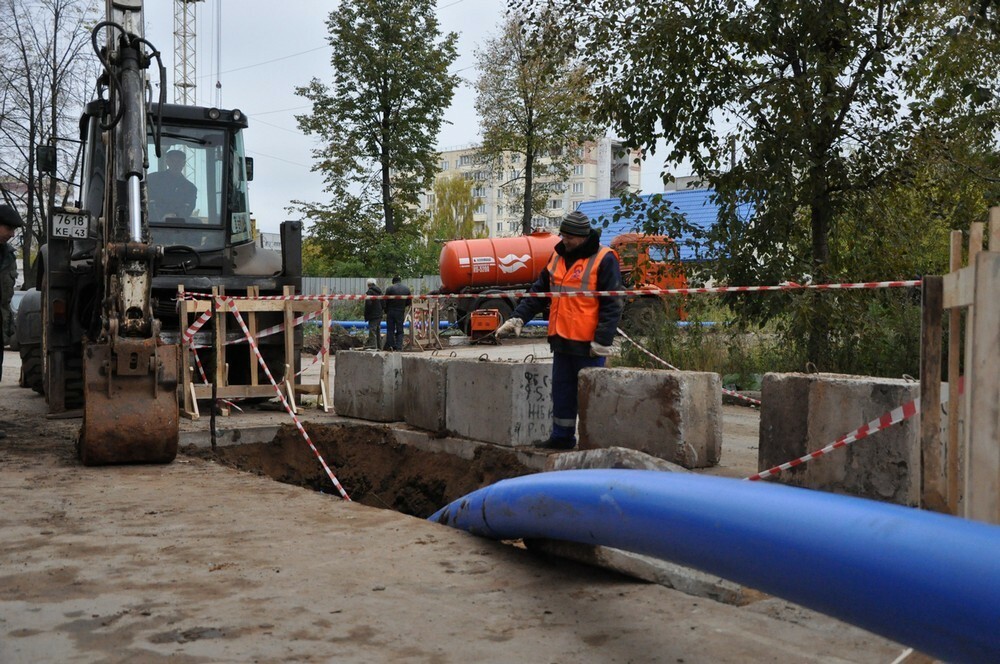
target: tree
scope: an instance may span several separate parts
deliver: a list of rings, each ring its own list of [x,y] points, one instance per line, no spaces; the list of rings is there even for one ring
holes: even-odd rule
[[[998,46],[986,30],[956,30],[970,6],[964,1],[914,2],[907,0],[749,0],[653,3],[612,0],[517,0],[514,6],[529,7],[528,24],[544,24],[555,11],[574,40],[575,53],[596,85],[591,108],[596,120],[617,127],[629,147],[652,149],[659,139],[667,144],[663,176],[683,162],[714,188],[722,209],[715,239],[719,244],[718,276],[737,284],[768,283],[810,275],[818,282],[841,277],[832,261],[834,248],[848,245],[844,213],[873,190],[908,177],[907,157],[916,135],[927,125],[926,111],[934,109],[939,127],[951,126],[964,111],[933,103],[948,92],[946,81],[970,80],[966,75],[973,67],[983,76],[978,89],[996,90]],[[800,332],[808,338],[807,358],[825,367],[831,318],[830,300],[815,292]],[[742,307],[745,314],[765,319],[775,314],[784,300],[758,298]],[[937,58],[948,50],[977,55],[946,62]],[[753,218],[741,218],[736,212],[743,203],[752,206]],[[920,76],[944,68],[948,76]]]
[[[24,211],[25,227],[21,235],[24,266],[30,264],[34,246],[44,240],[49,207],[55,203],[63,204],[74,193],[71,187],[59,187],[55,179],[39,177],[34,150],[39,144],[56,147],[57,172],[62,179],[72,181],[79,145],[63,138],[76,136],[79,112],[96,78],[96,59],[81,57],[90,44],[88,24],[92,23],[95,3],[78,0],[45,0],[37,2],[22,0],[0,0],[0,199]],[[25,269],[25,283],[32,286],[34,273]]]
[[[456,238],[472,238],[477,236],[474,224],[474,214],[477,207],[482,204],[482,199],[472,195],[472,181],[456,175],[435,180],[433,188],[434,200],[430,224],[427,236],[429,240],[448,240]]]
[[[479,153],[505,196],[518,202],[521,212],[523,234],[531,233],[533,215],[544,211],[548,193],[560,190],[568,176],[577,147],[595,134],[593,128],[580,111],[589,90],[582,70],[574,65],[565,53],[552,47],[552,42],[562,42],[555,21],[545,20],[533,31],[526,33],[513,15],[504,23],[501,34],[491,39],[476,53],[480,75],[476,85],[477,93],[476,106],[483,138]]]
[[[315,222],[309,235],[304,241],[303,254],[304,273],[309,276],[367,277],[373,274],[384,275],[398,274],[412,276],[425,274],[436,270],[437,248],[428,247],[424,235],[428,221],[425,215],[416,215],[405,225],[392,234],[383,233],[377,203],[367,202],[356,196],[348,195],[332,205],[307,204],[300,201],[293,201]]]
[[[446,71],[456,56],[457,34],[450,33],[442,37],[432,0],[343,0],[327,20],[334,83],[329,87],[316,79],[295,91],[312,103],[312,114],[296,116],[302,131],[319,136],[323,144],[312,153],[317,161],[314,169],[324,173],[325,190],[333,196],[332,207],[351,194],[365,201],[379,199],[386,233],[394,234],[416,207],[418,194],[429,185],[438,167],[434,145],[444,113],[452,98],[457,78]]]

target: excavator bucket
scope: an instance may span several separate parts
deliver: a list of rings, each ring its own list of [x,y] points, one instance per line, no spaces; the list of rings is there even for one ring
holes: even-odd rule
[[[85,466],[138,463],[169,463],[175,458],[178,444],[179,413],[177,395],[178,371],[178,345],[157,345],[155,338],[137,339],[118,337],[114,343],[86,344],[84,351],[84,418],[78,446],[79,456]]]

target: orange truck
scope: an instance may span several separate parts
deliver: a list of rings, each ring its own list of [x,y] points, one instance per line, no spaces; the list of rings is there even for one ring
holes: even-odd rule
[[[529,235],[505,238],[487,238],[449,241],[444,244],[439,261],[441,284],[439,293],[468,296],[445,300],[449,320],[467,331],[471,312],[483,309],[497,309],[502,320],[509,318],[518,301],[512,292],[527,290],[546,266],[559,239],[558,235],[543,231],[537,231]],[[662,288],[684,288],[687,282],[674,240],[664,236],[633,234],[621,234],[609,246],[616,251],[621,261],[623,283],[627,289]],[[676,304],[657,296],[636,296],[627,298],[624,318],[638,317],[644,318],[664,312]],[[677,311],[682,318],[684,312],[678,307]]]

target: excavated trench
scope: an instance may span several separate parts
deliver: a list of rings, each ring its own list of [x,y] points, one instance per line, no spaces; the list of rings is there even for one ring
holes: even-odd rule
[[[467,460],[444,452],[430,452],[397,442],[389,430],[376,427],[306,424],[305,428],[314,444],[352,499],[363,504],[425,518],[450,502],[470,492],[501,480],[534,472],[520,463],[512,452],[484,446],[477,449],[472,460]],[[210,459],[231,467],[269,477],[278,481],[338,495],[337,490],[300,434],[292,425],[282,426],[273,442],[225,446],[215,449],[188,446],[182,451],[187,455]]]

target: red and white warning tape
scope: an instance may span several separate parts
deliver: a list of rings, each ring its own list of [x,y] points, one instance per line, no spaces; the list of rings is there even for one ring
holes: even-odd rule
[[[195,334],[211,319],[215,312],[219,310],[225,298],[216,298],[214,305],[211,309],[207,310],[200,316],[195,321],[182,335],[185,343],[190,344]]]
[[[351,501],[349,496],[326,462],[322,455],[315,446],[301,422],[289,404],[283,392],[273,377],[249,329],[231,298],[225,298],[228,302],[232,313],[243,331],[249,344],[256,356],[260,365],[269,379],[286,411],[291,417],[295,425],[321,464],[325,472],[344,500]]]
[[[325,354],[329,352],[328,348],[323,347],[319,349],[319,351],[316,355],[311,363],[296,373],[296,377],[303,375],[306,371],[320,361],[320,360]]]
[[[672,370],[681,371],[679,368],[667,362],[653,353],[631,338],[620,328],[617,329],[618,334],[633,344],[636,348],[650,357],[654,360],[662,364]],[[745,396],[734,391],[722,388],[723,393],[735,398],[746,401],[756,406],[761,406],[761,401]]]
[[[210,346],[204,345],[200,345],[196,346],[190,343],[194,336],[200,329],[211,317],[213,313],[219,309],[220,305],[216,302],[216,306],[210,311],[205,312],[185,331],[184,336],[185,340],[194,347],[204,348]],[[256,338],[259,339],[281,332],[285,329],[285,323],[280,324],[259,330]],[[319,311],[310,312],[295,318],[292,322],[292,326],[295,327],[305,322],[321,316],[323,312]],[[227,341],[225,345],[231,345],[245,342],[245,339],[239,339]]]
[[[902,405],[842,436],[832,443],[820,449],[796,459],[745,478],[750,481],[755,481],[775,476],[784,471],[825,455],[834,450],[849,445],[870,435],[890,427],[912,417],[920,412],[920,399],[917,398]],[[942,391],[941,404],[948,403],[948,396],[947,391]],[[959,378],[959,395],[964,392],[964,380]]]
[[[512,291],[502,293],[504,297],[520,298],[524,297],[541,298],[564,297],[618,297],[635,295],[644,296],[685,295],[690,294],[735,293],[804,290],[850,290],[917,287],[921,285],[921,280],[907,280],[903,281],[888,281],[833,284],[808,284],[804,285],[790,282],[772,286],[741,286],[661,289],[655,288],[601,291],[541,292]],[[476,298],[483,296],[479,293],[458,293],[454,294],[383,295],[349,294],[301,295],[286,296],[280,295],[251,297],[243,296],[232,296],[236,300],[342,301],[359,300],[400,300],[423,299]],[[186,293],[187,297],[207,298],[214,296],[208,294]]]

